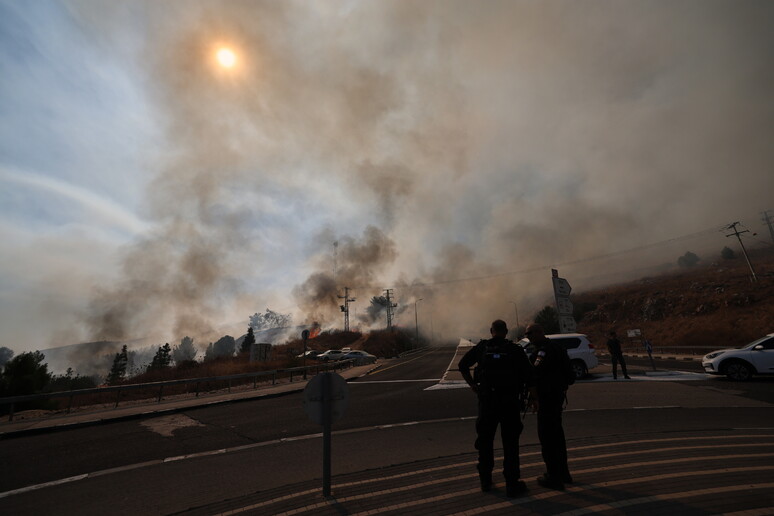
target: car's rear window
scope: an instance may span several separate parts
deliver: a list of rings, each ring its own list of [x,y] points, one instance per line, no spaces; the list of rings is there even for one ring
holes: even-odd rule
[[[580,339],[576,337],[568,337],[566,338],[555,338],[551,339],[551,340],[560,344],[566,349],[574,349],[579,347],[581,343]]]

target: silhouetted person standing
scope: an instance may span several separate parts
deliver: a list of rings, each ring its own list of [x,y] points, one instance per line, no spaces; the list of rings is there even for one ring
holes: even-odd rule
[[[567,352],[563,346],[546,338],[543,328],[538,324],[530,324],[525,334],[534,348],[530,357],[535,369],[538,398],[538,434],[541,445],[541,451],[547,472],[536,480],[543,487],[562,490],[565,483],[572,483],[572,478],[569,471],[565,436],[562,424],[562,412],[568,386],[574,382],[574,373]]]
[[[622,372],[625,379],[631,379],[628,375],[625,361],[623,356],[620,342],[614,330],[609,333],[609,338],[607,342],[607,347],[611,357],[613,378],[617,380],[617,364],[620,362]]]
[[[508,328],[503,320],[495,320],[490,327],[491,339],[481,341],[467,352],[460,361],[458,367],[463,377],[478,396],[478,415],[476,423],[477,438],[474,445],[478,452],[478,469],[482,491],[489,491],[492,486],[492,473],[494,466],[494,437],[499,424],[504,454],[503,472],[506,480],[506,492],[509,497],[515,497],[527,490],[526,484],[520,480],[519,439],[523,426],[520,416],[525,389],[530,389],[535,400],[533,369],[523,348],[506,339]],[[471,377],[470,368],[476,363],[475,374]]]

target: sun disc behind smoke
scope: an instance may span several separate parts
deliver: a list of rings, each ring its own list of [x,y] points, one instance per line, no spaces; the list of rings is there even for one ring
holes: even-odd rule
[[[226,48],[221,48],[216,55],[218,61],[221,66],[227,68],[231,68],[235,65],[236,61],[236,55],[230,49]]]

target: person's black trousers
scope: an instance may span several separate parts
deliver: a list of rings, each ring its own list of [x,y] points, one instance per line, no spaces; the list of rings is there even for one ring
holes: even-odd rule
[[[612,370],[614,379],[617,378],[617,364],[620,362],[622,372],[625,378],[628,376],[626,365],[624,358],[622,354],[611,354]]]
[[[567,461],[567,453],[565,436],[562,424],[562,415],[564,399],[564,393],[547,393],[539,395],[538,424],[538,434],[541,445],[541,451],[549,477],[561,481],[570,477]]]
[[[479,475],[483,478],[490,478],[494,467],[494,440],[497,428],[499,423],[504,455],[503,473],[507,482],[512,482],[520,479],[519,438],[523,428],[520,415],[521,404],[518,398],[510,397],[498,397],[493,394],[491,396],[479,396],[479,411],[476,423],[477,438],[475,442],[475,448],[479,451],[478,464]]]

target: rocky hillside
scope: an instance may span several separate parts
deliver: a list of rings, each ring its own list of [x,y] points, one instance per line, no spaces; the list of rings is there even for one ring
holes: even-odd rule
[[[719,258],[711,262],[655,277],[647,277],[633,282],[581,293],[573,297],[573,304],[585,312],[578,322],[578,331],[588,334],[599,347],[604,347],[605,336],[610,329],[616,329],[621,337],[626,337],[626,330],[639,328],[655,347],[690,346],[717,348],[741,346],[765,334],[774,332],[774,248],[767,248],[749,252],[758,280],[753,284],[747,263],[742,255],[730,260]],[[637,342],[625,342],[630,347],[636,348],[641,345]]]

